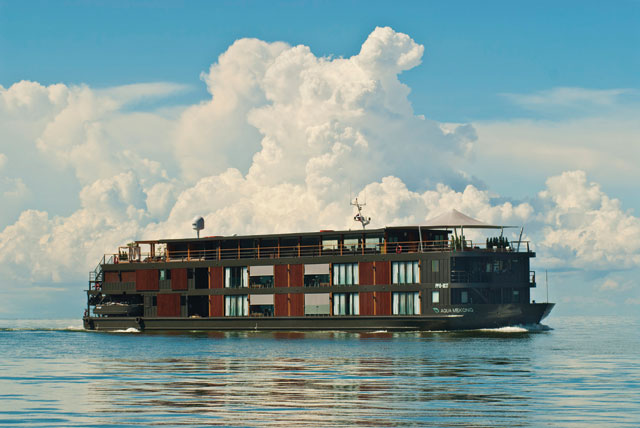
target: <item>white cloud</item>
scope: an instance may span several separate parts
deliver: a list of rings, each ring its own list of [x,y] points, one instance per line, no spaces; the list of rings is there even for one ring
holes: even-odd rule
[[[424,49],[408,36],[386,28],[377,28],[370,34],[357,55],[349,58],[317,58],[307,47],[245,39],[235,42],[202,77],[212,98],[178,112],[127,111],[127,106],[149,97],[170,95],[185,88],[168,84],[147,84],[97,90],[84,86],[45,85],[21,81],[8,89],[0,88],[0,135],[20,140],[20,151],[0,138],[0,149],[11,159],[2,172],[19,159],[24,175],[29,163],[43,165],[40,174],[53,181],[61,171],[71,171],[78,190],[74,195],[75,208],[63,213],[45,209],[22,209],[15,222],[0,230],[0,276],[11,279],[50,281],[83,278],[105,252],[116,252],[117,246],[132,240],[192,236],[190,221],[196,214],[206,217],[205,235],[304,231],[356,227],[349,201],[349,189],[367,202],[367,213],[374,218],[371,226],[418,224],[453,207],[489,223],[516,225],[527,224],[527,237],[537,242],[540,260],[559,269],[580,268],[599,270],[640,267],[640,228],[638,218],[623,210],[622,203],[609,197],[581,171],[553,174],[542,193],[525,201],[509,201],[471,184],[464,166],[477,145],[476,127],[468,124],[443,124],[415,114],[407,97],[410,89],[399,81],[398,74],[420,64]],[[492,148],[523,157],[517,169],[554,156],[535,147],[551,148],[551,143],[529,140],[532,152],[520,155],[522,144],[503,145],[499,138]],[[502,159],[496,173],[511,180],[523,171],[505,172]],[[480,140],[484,145],[488,125],[481,125]],[[628,155],[615,158],[632,169]],[[603,282],[605,289],[613,289],[614,282]],[[38,198],[38,187],[28,188]],[[15,181],[27,178],[14,173]],[[469,238],[482,239],[469,232]]]
[[[540,198],[546,205],[544,211],[540,213],[540,219],[544,224],[544,237],[540,245],[553,255],[555,264],[571,264],[578,267],[606,269],[636,267],[640,267],[640,219],[623,210],[619,200],[609,198],[596,183],[588,183],[584,171],[572,171],[547,179],[547,190],[540,192]]]
[[[2,194],[3,198],[10,199],[21,200],[28,196],[29,191],[27,187],[21,178],[10,178],[0,177],[0,194]]]
[[[610,291],[619,292],[625,292],[629,290],[633,287],[633,281],[629,279],[623,277],[615,276],[605,278],[602,282],[598,287],[598,290],[604,292],[612,292]]]
[[[1,153],[0,154],[0,170],[7,164],[8,160],[7,156],[5,154]]]
[[[587,111],[593,108],[599,108],[616,107],[627,98],[637,96],[636,91],[624,88],[604,89],[595,89],[576,87],[558,87],[529,94],[524,94],[506,93],[502,95],[516,104],[529,109],[536,110],[541,110],[553,108],[573,109],[583,111]]]

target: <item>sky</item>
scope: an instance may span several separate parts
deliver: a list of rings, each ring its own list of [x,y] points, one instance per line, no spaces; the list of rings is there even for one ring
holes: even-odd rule
[[[640,1],[597,2],[473,2],[281,1],[155,2],[101,1],[0,1],[0,318],[68,318],[82,315],[87,275],[105,254],[132,240],[192,236],[191,219],[204,215],[207,235],[292,232],[355,227],[348,192],[365,197],[373,226],[416,224],[452,208],[487,222],[522,226],[537,255],[532,266],[538,273],[537,301],[546,299],[542,272],[549,271],[549,298],[558,303],[555,314],[639,314],[640,299],[640,199],[637,193],[640,167]]]

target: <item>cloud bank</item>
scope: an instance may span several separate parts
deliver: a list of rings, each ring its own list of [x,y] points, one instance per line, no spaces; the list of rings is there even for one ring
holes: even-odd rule
[[[416,224],[453,207],[487,222],[518,225],[527,223],[527,235],[538,243],[540,258],[556,268],[637,269],[640,265],[640,221],[577,169],[547,179],[546,187],[526,201],[507,201],[480,187],[459,165],[470,161],[478,138],[471,124],[443,124],[415,113],[408,99],[410,89],[399,80],[402,72],[419,66],[425,49],[410,38],[389,28],[376,28],[363,43],[359,53],[349,58],[316,57],[307,46],[248,39],[237,40],[201,77],[212,97],[198,104],[163,110],[137,109],[140,100],[170,95],[185,88],[167,83],[140,84],[97,90],[84,86],[44,85],[24,81],[0,90],[0,189],[8,206],[0,216],[0,272],[5,284],[81,280],[104,254],[131,240],[191,236],[190,221],[195,215],[204,215],[209,235],[303,231],[353,227],[349,190],[365,199],[374,226]]]

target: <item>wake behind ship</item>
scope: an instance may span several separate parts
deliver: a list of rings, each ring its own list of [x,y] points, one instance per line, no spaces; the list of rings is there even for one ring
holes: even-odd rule
[[[535,256],[527,241],[510,242],[501,234],[505,226],[488,225],[453,210],[420,226],[392,227],[376,229],[240,236],[226,236],[134,242],[119,248],[117,253],[106,255],[90,275],[87,308],[83,320],[86,329],[107,330],[134,328],[142,330],[391,330],[396,331],[474,329],[538,323],[550,312],[555,304],[530,302],[530,289],[536,287],[535,272],[530,270],[530,259]],[[483,229],[500,233],[478,243],[464,238],[464,229]],[[355,219],[365,224],[366,220],[359,215]]]

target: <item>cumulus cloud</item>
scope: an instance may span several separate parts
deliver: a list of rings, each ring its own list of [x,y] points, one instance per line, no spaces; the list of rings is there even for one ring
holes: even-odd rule
[[[588,182],[585,171],[572,171],[547,179],[547,189],[539,193],[539,197],[546,205],[540,217],[544,225],[544,239],[539,244],[551,254],[553,263],[566,265],[568,260],[578,267],[589,268],[599,267],[605,269],[613,267],[626,268],[640,266],[640,219],[623,210],[619,200],[610,198],[601,190],[598,184]]]
[[[73,210],[23,209],[12,224],[0,230],[0,274],[13,280],[54,281],[83,278],[105,252],[115,251],[117,246],[133,240],[191,236],[190,220],[197,215],[204,215],[209,235],[305,231],[355,227],[349,192],[367,201],[368,215],[373,216],[372,227],[418,223],[453,208],[492,224],[528,225],[527,236],[536,241],[541,259],[556,267],[607,269],[612,264],[627,268],[640,267],[639,220],[623,210],[621,202],[608,197],[597,184],[589,183],[584,172],[576,171],[553,176],[538,196],[522,201],[503,199],[476,185],[460,170],[461,160],[469,159],[477,142],[476,128],[468,124],[443,124],[414,113],[408,98],[409,88],[400,81],[399,74],[420,64],[425,49],[405,34],[378,27],[365,40],[359,53],[349,58],[316,57],[308,47],[246,39],[235,41],[202,76],[211,98],[173,112],[127,110],[127,106],[146,98],[167,96],[185,88],[168,84],[134,85],[97,91],[85,86],[45,85],[22,81],[6,89],[0,87],[0,134],[17,138],[32,162],[41,162],[45,176],[52,180],[62,171],[70,171],[76,187]],[[14,156],[26,156],[4,144],[0,148],[14,164]]]

